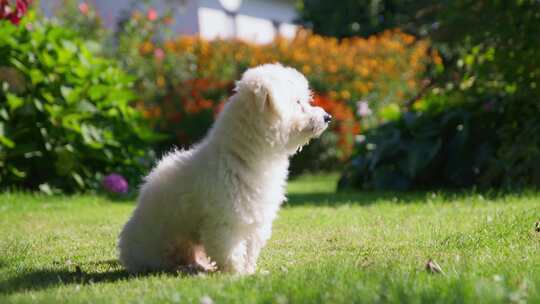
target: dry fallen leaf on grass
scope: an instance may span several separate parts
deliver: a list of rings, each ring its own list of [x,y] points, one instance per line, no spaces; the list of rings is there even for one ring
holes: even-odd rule
[[[431,273],[435,273],[444,274],[444,273],[441,267],[434,260],[430,259],[429,259],[425,267],[427,272]]]

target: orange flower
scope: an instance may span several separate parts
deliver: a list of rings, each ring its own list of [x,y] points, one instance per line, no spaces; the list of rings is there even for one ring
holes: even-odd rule
[[[201,111],[194,100],[186,100],[188,101],[184,102],[184,110],[185,110],[187,114],[195,114]]]
[[[205,99],[201,99],[197,101],[198,107],[202,110],[211,109],[213,105],[213,102],[211,100]]]
[[[159,88],[163,88],[165,86],[166,82],[165,78],[161,75],[159,76],[158,76],[156,80],[156,84]]]
[[[151,42],[147,41],[146,41],[142,43],[139,48],[139,53],[144,56],[145,55],[147,55],[153,52],[154,48],[153,44]]]
[[[142,13],[138,10],[134,10],[132,14],[132,17],[133,19],[138,21],[139,20],[142,18]]]
[[[265,45],[256,45],[236,40],[219,40],[207,41],[197,36],[181,36],[177,39],[165,42],[163,47],[167,52],[188,56],[193,64],[193,80],[187,81],[177,86],[159,105],[163,109],[163,113],[178,112],[184,117],[188,115],[218,115],[224,101],[232,92],[235,82],[246,68],[266,63],[279,62],[296,68],[304,73],[317,93],[314,97],[314,103],[323,107],[335,118],[336,122],[332,124],[331,131],[336,133],[339,138],[338,150],[345,159],[351,153],[354,143],[354,136],[360,132],[360,123],[354,113],[354,101],[370,98],[370,105],[375,113],[383,105],[390,103],[400,103],[416,95],[420,88],[421,78],[429,63],[441,64],[440,56],[430,50],[428,42],[421,40],[397,30],[389,30],[379,35],[366,38],[355,37],[341,40],[316,35],[306,30],[299,30],[293,40],[289,40],[279,37],[272,43]],[[144,55],[153,54],[155,47],[149,41],[141,44],[139,51]],[[166,106],[167,100],[177,100],[176,107]],[[189,131],[181,136],[189,137]],[[189,125],[190,120],[181,121]],[[156,79],[158,86],[161,81]]]

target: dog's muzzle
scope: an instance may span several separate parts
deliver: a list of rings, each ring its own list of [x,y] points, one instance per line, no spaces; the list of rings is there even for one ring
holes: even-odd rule
[[[325,123],[327,123],[331,122],[332,118],[333,117],[329,114],[324,114],[324,117],[323,118]]]

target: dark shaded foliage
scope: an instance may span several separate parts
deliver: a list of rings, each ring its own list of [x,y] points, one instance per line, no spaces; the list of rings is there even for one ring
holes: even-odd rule
[[[409,104],[418,111],[403,114],[401,120],[384,126],[367,134],[369,140],[381,144],[369,152],[361,146],[351,166],[367,172],[352,174],[350,168],[343,178],[351,185],[370,188],[387,187],[391,188],[446,187],[475,185],[479,183],[491,186],[517,187],[540,186],[540,61],[540,2],[531,0],[502,1],[490,0],[483,1],[459,0],[455,1],[420,1],[424,8],[411,12],[410,7],[404,6],[402,13],[409,16],[404,23],[396,19],[395,23],[419,35],[427,35],[444,58],[444,64],[432,69],[431,86],[425,93]],[[464,112],[463,117],[470,117],[468,146],[482,147],[487,139],[491,142],[489,152],[482,163],[483,169],[475,165],[480,170],[476,177],[463,168],[470,168],[478,153],[468,149],[454,151],[463,164],[456,163],[440,149],[450,145],[452,138],[442,136],[444,115],[453,115],[457,108]],[[397,149],[406,155],[393,159],[384,148],[395,134],[409,134],[412,130],[404,121],[419,115],[424,115],[425,130],[433,126],[433,122],[439,122],[433,131],[441,141],[420,142],[420,138],[413,137],[411,142],[403,142],[401,137],[395,142],[408,147]],[[427,163],[425,168],[411,171],[403,169],[401,161],[412,162],[415,154]],[[479,108],[492,113],[494,124],[486,128],[484,116],[478,118]],[[430,175],[431,166],[436,160],[444,163],[435,167],[436,178]],[[373,157],[385,159],[386,165],[373,165]],[[370,166],[357,164],[362,159],[369,160]],[[450,168],[454,177],[446,175],[444,168]],[[349,180],[354,177],[362,176],[366,181]],[[430,151],[435,151],[433,158]]]
[[[490,160],[494,157],[497,145],[497,138],[491,130],[496,129],[500,123],[500,117],[494,110],[455,108],[438,113],[422,112],[408,112],[396,121],[388,123],[367,132],[365,141],[359,144],[357,156],[353,158],[338,184],[340,189],[351,187],[372,190],[399,190],[426,189],[440,187],[460,188],[486,184],[483,178],[488,168]]]

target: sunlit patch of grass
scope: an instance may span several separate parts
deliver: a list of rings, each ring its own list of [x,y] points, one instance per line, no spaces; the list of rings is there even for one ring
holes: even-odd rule
[[[336,175],[301,177],[289,184],[289,198],[275,224],[272,239],[262,253],[257,274],[242,278],[220,273],[207,276],[184,276],[169,274],[152,274],[133,276],[126,273],[116,260],[116,236],[134,206],[128,202],[115,202],[95,196],[51,197],[28,194],[0,194],[0,303],[37,302],[119,302],[160,302],[199,303],[205,296],[217,303],[275,303],[427,302],[470,302],[503,303],[524,301],[540,303],[540,234],[534,230],[535,221],[540,220],[540,193],[486,195],[472,192],[466,193],[334,193]],[[425,271],[425,263],[431,258],[441,266],[444,274],[433,274]]]

